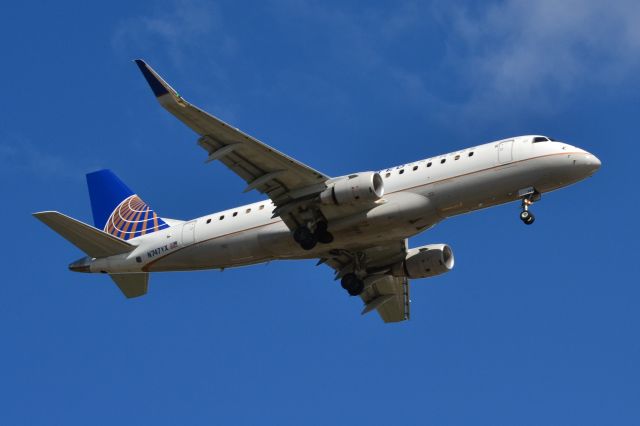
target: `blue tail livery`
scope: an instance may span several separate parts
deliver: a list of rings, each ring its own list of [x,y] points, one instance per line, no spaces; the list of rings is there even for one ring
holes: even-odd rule
[[[143,235],[155,232],[170,227],[150,207],[110,170],[104,169],[86,175],[95,227],[123,240],[128,240]]]

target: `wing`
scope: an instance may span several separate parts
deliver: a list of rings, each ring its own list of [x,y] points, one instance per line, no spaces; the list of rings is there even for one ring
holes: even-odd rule
[[[143,61],[139,59],[135,61],[147,81],[160,104],[171,113],[201,136],[198,141],[199,145],[209,153],[207,161],[219,160],[248,183],[245,192],[255,189],[269,196],[276,206],[282,206],[289,201],[316,194],[326,188],[325,182],[330,178],[263,143],[189,103],[184,99],[151,68]]]
[[[409,280],[403,277],[396,277],[390,274],[390,266],[404,259],[406,255],[406,240],[391,242],[366,249],[361,251],[358,256],[345,251],[338,253],[330,258],[320,260],[336,270],[336,279],[341,277],[357,268],[368,271],[363,280],[366,286],[360,296],[365,305],[362,311],[362,316],[376,309],[385,323],[405,321],[410,317]]]

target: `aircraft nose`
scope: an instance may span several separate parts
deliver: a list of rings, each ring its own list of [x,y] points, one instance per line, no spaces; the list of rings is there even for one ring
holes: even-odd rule
[[[586,160],[587,166],[590,170],[591,174],[595,173],[601,166],[601,161],[594,155],[590,153],[588,153]]]
[[[582,153],[574,157],[573,163],[577,174],[583,179],[592,175],[599,169],[601,165],[601,161],[594,155],[586,151],[582,151]]]

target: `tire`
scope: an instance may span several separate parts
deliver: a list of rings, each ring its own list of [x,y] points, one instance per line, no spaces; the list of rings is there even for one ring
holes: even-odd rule
[[[302,241],[307,240],[313,237],[313,235],[309,229],[305,226],[299,226],[293,233],[293,238],[297,243],[302,244]]]
[[[312,235],[308,238],[304,239],[298,243],[300,244],[300,245],[303,249],[308,251],[313,249],[317,244],[317,241]]]
[[[530,212],[526,211],[522,211],[520,214],[520,219],[523,221],[529,220],[527,219],[532,216]]]
[[[315,232],[319,234],[327,232],[328,226],[327,222],[323,221],[317,222]]]
[[[353,284],[352,284],[354,280],[357,280],[357,276],[355,274],[351,273],[347,273],[342,277],[341,281],[341,285],[343,289],[348,290],[348,288],[352,287]]]
[[[341,282],[341,286],[352,296],[356,296],[362,293],[364,286],[364,282],[358,278],[354,273],[348,273],[342,278]]]
[[[316,234],[316,237],[317,241],[323,244],[329,244],[333,242],[334,238],[332,234],[326,231],[325,232],[318,234]]]
[[[357,296],[361,294],[364,289],[364,282],[361,280],[357,279],[355,285],[352,289],[348,291],[351,296]]]
[[[530,225],[534,223],[535,219],[536,218],[532,215],[531,215],[523,222],[527,225]]]

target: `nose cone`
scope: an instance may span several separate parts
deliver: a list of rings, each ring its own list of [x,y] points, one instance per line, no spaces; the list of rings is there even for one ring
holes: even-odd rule
[[[591,175],[598,171],[601,166],[601,161],[594,155],[590,153],[589,152],[586,156],[585,161],[585,166],[589,171],[589,175]]]

